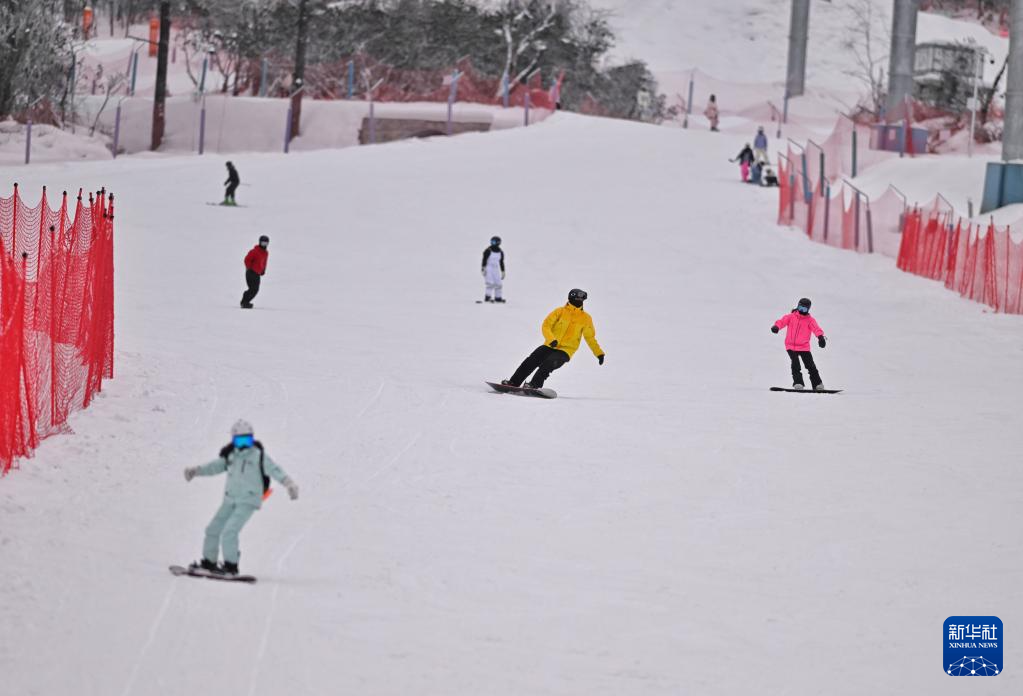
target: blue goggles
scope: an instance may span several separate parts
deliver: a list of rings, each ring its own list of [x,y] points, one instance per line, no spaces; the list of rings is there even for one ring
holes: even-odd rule
[[[254,442],[254,436],[251,434],[247,434],[243,435],[237,435],[233,437],[233,445],[237,448],[245,448],[253,446]]]
[[[799,305],[797,308],[798,312],[802,314],[808,314],[810,308],[804,305]]]

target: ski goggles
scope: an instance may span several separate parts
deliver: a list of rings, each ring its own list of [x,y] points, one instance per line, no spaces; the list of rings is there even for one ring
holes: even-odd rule
[[[253,446],[254,442],[254,435],[250,434],[243,435],[235,435],[233,438],[233,445],[237,448],[245,448]]]
[[[797,311],[802,314],[808,314],[810,308],[804,305],[801,305],[797,307]]]

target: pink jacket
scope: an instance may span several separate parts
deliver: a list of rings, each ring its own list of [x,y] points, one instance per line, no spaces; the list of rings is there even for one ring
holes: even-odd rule
[[[803,351],[810,351],[810,335],[819,337],[825,333],[810,314],[802,315],[797,311],[793,311],[776,321],[774,325],[780,328],[786,328],[785,346],[786,350]]]

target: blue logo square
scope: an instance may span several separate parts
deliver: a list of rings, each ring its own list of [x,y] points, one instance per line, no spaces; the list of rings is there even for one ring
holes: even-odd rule
[[[996,676],[1003,671],[1003,623],[997,616],[951,616],[946,619],[943,628],[944,647],[943,652],[944,662],[943,669],[949,676]]]

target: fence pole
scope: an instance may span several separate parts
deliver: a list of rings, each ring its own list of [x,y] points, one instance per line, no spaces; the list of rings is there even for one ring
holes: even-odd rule
[[[261,71],[259,97],[265,97],[267,93],[268,63],[267,59],[265,57],[261,59]]]
[[[510,97],[509,90],[509,77],[506,71],[502,76],[502,100],[503,108],[507,109],[509,106]]]
[[[852,150],[852,162],[851,167],[852,171],[851,174],[854,179],[857,175],[858,136],[854,122],[853,126],[851,146]]]
[[[354,61],[350,60],[348,63],[347,78],[347,97],[349,100],[353,98],[354,92]]]
[[[788,111],[789,103],[789,95],[787,90],[784,95],[783,102],[783,106],[782,123],[787,124]]]
[[[860,235],[860,195],[858,190],[855,195],[855,200],[854,204],[855,210],[855,224],[854,228],[855,232],[854,240],[855,250],[859,251]]]
[[[525,93],[524,106],[524,126],[529,126],[530,95],[530,93],[527,85],[527,89]]]
[[[790,223],[795,220],[794,219],[795,191],[795,174],[791,172],[789,176],[790,182],[789,188],[790,196],[790,211],[789,215]]]
[[[200,114],[199,135],[199,145],[198,154],[204,154],[205,126],[206,118],[206,100],[203,94]]]
[[[131,96],[135,95],[137,73],[138,61],[138,52],[137,49],[133,55],[130,92]]]
[[[830,193],[830,184],[826,184],[826,190],[824,214],[823,241],[827,243],[829,228],[829,220],[830,202],[831,198]]]
[[[459,71],[455,70],[452,75],[452,79],[447,106],[447,135],[450,136],[453,134],[453,105],[457,97],[457,87],[459,78],[461,74]]]
[[[371,94],[369,120],[369,130],[370,144],[376,144],[376,134],[375,113],[374,102]]]
[[[825,155],[822,149],[819,155],[819,186],[821,191],[821,195],[824,196],[825,182]]]
[[[30,162],[31,141],[32,127],[32,121],[30,117],[26,123],[26,136],[25,159],[25,163],[27,166]]]
[[[203,60],[200,80],[199,87],[199,92],[204,94],[205,88],[205,82],[208,66],[208,56],[204,56]]]
[[[692,107],[694,88],[694,76],[692,72],[690,78],[688,85],[688,96],[686,106],[686,114],[683,121],[683,128],[688,128],[688,119],[692,112]]]
[[[869,197],[866,202],[866,213],[868,253],[873,253],[872,224],[872,218]]]
[[[284,145],[283,152],[287,154],[289,152],[291,136],[292,111],[291,100],[289,100],[289,105],[287,111],[287,116],[284,140]]]
[[[118,103],[115,113],[115,124],[113,140],[113,158],[116,159],[118,151],[119,136],[121,117],[122,108],[120,103]]]

